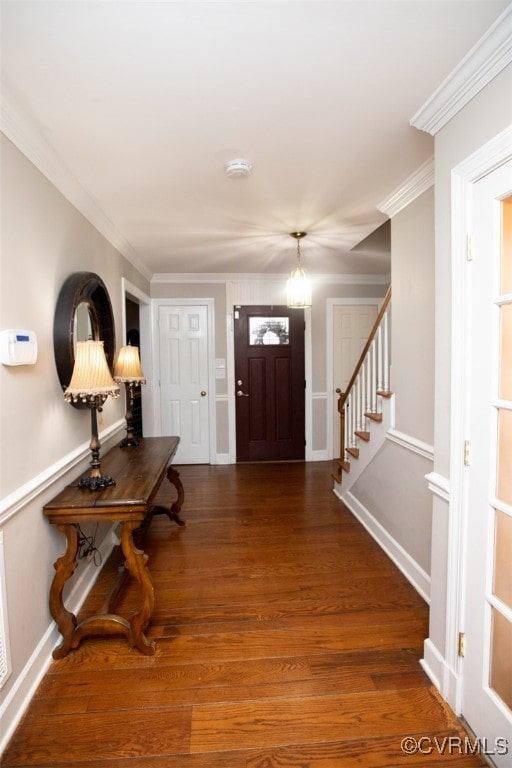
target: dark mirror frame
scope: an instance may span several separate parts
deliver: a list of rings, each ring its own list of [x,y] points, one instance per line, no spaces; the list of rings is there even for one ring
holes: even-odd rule
[[[57,371],[63,391],[67,388],[71,379],[75,361],[75,316],[78,306],[83,303],[87,304],[94,340],[103,340],[105,354],[110,371],[113,372],[115,352],[115,329],[113,313],[109,295],[105,285],[97,274],[89,272],[78,272],[70,275],[63,284],[58,297],[54,318],[54,352]],[[84,407],[80,403],[72,404],[78,407]]]

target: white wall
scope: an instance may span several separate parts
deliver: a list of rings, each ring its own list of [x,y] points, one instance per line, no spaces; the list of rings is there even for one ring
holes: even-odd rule
[[[395,426],[397,430],[432,446],[434,441],[434,233],[434,191],[432,186],[392,219],[391,226],[392,260],[392,388],[396,395]]]
[[[114,310],[118,349],[122,342],[122,305],[121,278],[125,278],[143,291],[148,292],[148,282],[125,260],[9,141],[2,136],[0,328],[30,329],[36,332],[39,348],[38,360],[34,366],[0,367],[1,410],[0,421],[0,529],[4,537],[5,571],[9,633],[7,640],[13,669],[1,692],[2,738],[7,737],[37,678],[44,670],[58,637],[47,606],[54,561],[64,550],[64,538],[43,518],[42,507],[65,483],[79,474],[89,461],[90,413],[73,408],[64,402],[54,362],[53,345],[53,320],[57,297],[64,279],[73,272],[85,270],[98,273],[107,286]],[[100,431],[113,439],[124,429],[124,400],[107,401],[100,422]],[[96,572],[93,566],[79,569],[78,590],[71,599],[76,605]],[[98,544],[105,533],[99,533]]]

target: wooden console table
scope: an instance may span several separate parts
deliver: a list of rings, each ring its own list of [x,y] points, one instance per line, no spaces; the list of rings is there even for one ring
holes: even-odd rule
[[[146,637],[145,631],[154,608],[154,589],[145,553],[134,543],[133,532],[148,526],[154,514],[166,513],[171,520],[183,526],[179,514],[184,498],[184,491],[177,471],[171,466],[179,441],[179,437],[143,438],[137,447],[122,448],[115,446],[101,458],[102,473],[113,476],[116,484],[101,490],[78,489],[77,482],[68,486],[43,508],[44,513],[67,539],[67,551],[54,563],[55,573],[50,591],[50,611],[63,637],[62,643],[52,652],[55,659],[62,658],[86,636],[124,634],[130,643],[147,656],[155,653],[155,643]],[[103,613],[94,615],[77,624],[76,616],[65,608],[62,595],[64,586],[76,569],[79,544],[79,523],[92,521],[122,523],[121,544],[126,569],[139,583],[142,593],[142,605],[128,620],[111,612],[113,603],[120,590],[116,588],[112,590]],[[178,498],[169,509],[161,506],[153,507],[152,502],[162,482],[166,477],[177,490]]]

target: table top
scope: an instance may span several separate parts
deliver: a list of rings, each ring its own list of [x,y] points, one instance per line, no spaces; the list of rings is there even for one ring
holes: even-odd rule
[[[149,437],[141,440],[138,446],[121,448],[118,444],[109,450],[104,456],[100,456],[102,474],[112,476],[116,484],[97,491],[78,487],[78,482],[88,471],[83,472],[73,483],[67,486],[53,499],[43,507],[43,513],[54,523],[63,523],[78,522],[81,518],[91,520],[143,520],[174,456],[179,443],[179,437]]]

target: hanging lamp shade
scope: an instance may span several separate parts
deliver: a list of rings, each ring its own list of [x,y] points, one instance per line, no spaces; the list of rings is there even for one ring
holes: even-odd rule
[[[303,308],[310,307],[312,303],[312,298],[311,283],[310,279],[302,267],[301,263],[300,240],[307,235],[305,232],[293,232],[289,234],[297,240],[297,263],[290,275],[287,282],[287,306],[290,308]]]

